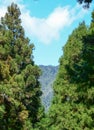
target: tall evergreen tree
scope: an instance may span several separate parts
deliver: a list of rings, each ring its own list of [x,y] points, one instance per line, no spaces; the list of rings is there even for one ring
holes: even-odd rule
[[[62,57],[60,58],[60,62],[59,71],[56,80],[54,84],[54,99],[51,107],[49,112],[47,124],[48,126],[47,130],[74,130],[83,129],[83,121],[85,121],[86,120],[84,116],[82,118],[79,116],[83,116],[79,113],[84,113],[84,109],[82,109],[83,104],[78,104],[77,99],[78,101],[78,92],[77,88],[78,84],[73,80],[77,80],[79,79],[79,75],[76,71],[80,65],[81,63],[81,55],[83,44],[83,36],[85,36],[87,32],[87,28],[84,22],[80,24],[78,28],[74,30],[72,34],[70,35],[68,40],[64,48],[63,49],[64,52]]]
[[[41,95],[40,84],[38,80],[39,77],[41,72],[40,71],[39,67],[34,64],[32,52],[34,48],[34,44],[30,44],[30,40],[26,37],[25,38],[25,33],[23,28],[21,25],[21,21],[20,17],[21,13],[17,5],[13,3],[8,8],[8,10],[4,17],[1,18],[0,31],[0,129],[5,130],[30,130],[34,128],[36,123],[39,122],[39,121],[43,114],[40,98]]]
[[[48,127],[47,126],[47,130],[83,130],[93,130],[94,128],[94,79],[94,10],[92,13],[92,20],[89,28],[87,30],[87,28],[84,23],[80,24],[78,28],[73,31],[68,40],[67,43],[64,48],[64,53],[62,57],[60,58],[60,62],[59,71],[56,80],[54,84],[54,99],[51,107],[49,113],[46,123]]]

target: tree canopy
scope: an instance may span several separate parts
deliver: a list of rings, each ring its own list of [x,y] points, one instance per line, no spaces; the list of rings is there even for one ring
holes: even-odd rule
[[[30,42],[29,38],[25,37],[25,33],[23,28],[21,25],[21,21],[20,17],[21,13],[17,5],[13,3],[7,8],[7,12],[4,17],[1,18],[0,31],[0,129],[3,130],[30,130],[34,128],[36,123],[38,122],[43,114],[42,109],[43,111],[43,108],[41,104],[40,97],[42,93],[40,89],[40,84],[38,80],[41,73],[41,72],[38,66],[34,64],[33,57],[33,53],[34,45],[30,43]]]
[[[31,44],[29,38],[25,36],[25,32],[22,26],[20,17],[21,13],[20,10],[16,4],[12,3],[7,9],[7,12],[4,17],[1,18],[0,27],[0,130],[93,130],[94,128],[94,10],[92,13],[92,19],[89,27],[86,26],[85,22],[80,23],[78,27],[74,29],[72,33],[69,37],[67,42],[63,48],[63,54],[59,61],[59,66],[58,73],[55,80],[53,87],[54,93],[54,97],[50,108],[48,113],[45,118],[44,109],[41,103],[40,97],[42,93],[41,91],[39,79],[41,72],[40,68],[34,63],[33,58],[33,54],[34,44]],[[84,2],[89,5],[91,1],[81,0],[80,3]]]
[[[92,18],[91,23],[89,27],[87,27],[83,21],[72,33],[69,37],[67,42],[63,49],[63,54],[60,59],[60,63],[58,73],[53,87],[54,89],[54,96],[53,101],[48,114],[45,121],[45,118],[44,120],[45,124],[42,125],[40,130],[45,128],[48,130],[75,130],[83,130],[81,129],[88,130],[93,130],[94,128],[94,116],[93,118],[94,112],[94,10],[92,13]]]

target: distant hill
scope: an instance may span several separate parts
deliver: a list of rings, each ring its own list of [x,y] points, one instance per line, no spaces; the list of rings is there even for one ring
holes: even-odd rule
[[[58,66],[54,66],[50,65],[47,66],[42,65],[38,66],[40,67],[42,71],[42,75],[40,76],[40,80],[39,78],[41,84],[43,93],[42,98],[42,103],[44,104],[45,108],[46,112],[47,111],[50,105],[53,94],[53,90],[52,87],[53,81],[54,81],[58,70]]]

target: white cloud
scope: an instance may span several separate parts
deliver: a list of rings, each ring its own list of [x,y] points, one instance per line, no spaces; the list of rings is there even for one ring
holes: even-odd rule
[[[65,26],[66,27],[70,25],[76,20],[81,17],[83,17],[83,16],[85,12],[77,5],[73,8],[72,9],[68,6],[64,7],[59,7],[55,8],[52,13],[47,16],[49,17],[43,18],[39,18],[31,16],[29,10],[26,9],[24,5],[20,4],[21,1],[22,3],[22,0],[20,0],[20,2],[17,1],[19,0],[10,0],[8,1],[9,3],[14,2],[16,2],[19,6],[21,10],[22,16],[21,14],[22,23],[23,27],[24,27],[27,34],[31,37],[35,37],[39,41],[45,44],[49,44],[50,43],[54,40],[55,40],[59,39],[61,30],[63,30]],[[8,5],[7,0],[5,0],[3,4],[3,6],[1,6],[0,11],[0,17],[3,16],[6,10],[5,4],[6,5],[7,5],[7,3]]]
[[[47,44],[51,43],[53,40],[57,40],[60,36],[60,31],[64,29],[64,27],[71,25],[74,21],[81,17],[83,17],[84,13],[84,11],[80,9],[78,5],[73,9],[72,10],[69,6],[63,7],[58,7],[46,18],[39,18],[30,16],[30,14],[27,10],[27,12],[22,14],[22,17],[23,25],[25,28],[27,33],[32,36],[36,38],[41,42]],[[78,10],[79,8],[79,12]]]
[[[7,10],[7,6],[8,6],[13,2],[18,4],[21,9],[23,5],[19,4],[24,0],[0,0],[0,18],[4,16]]]
[[[49,16],[46,20],[47,24],[51,27],[58,30],[59,29],[66,25],[67,23],[68,25],[69,14],[68,7],[63,8],[61,7],[57,7]]]
[[[2,7],[1,9],[0,7],[0,18],[4,16],[6,12],[6,7]]]

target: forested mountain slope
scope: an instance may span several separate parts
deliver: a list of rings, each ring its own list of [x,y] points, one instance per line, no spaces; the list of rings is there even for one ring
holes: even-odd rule
[[[49,65],[47,66],[42,65],[38,66],[40,67],[42,71],[42,75],[41,75],[39,80],[40,80],[42,88],[43,93],[42,97],[42,101],[45,107],[45,110],[49,110],[47,109],[49,108],[53,93],[52,85],[55,78],[58,70],[58,66],[53,66]]]

